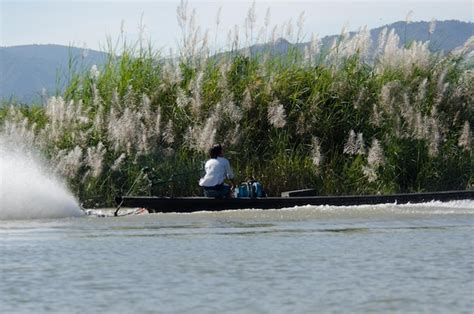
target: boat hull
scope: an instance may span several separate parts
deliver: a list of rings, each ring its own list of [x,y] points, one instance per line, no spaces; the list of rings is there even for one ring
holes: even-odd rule
[[[339,196],[318,196],[296,197],[277,197],[253,198],[218,199],[203,197],[152,197],[130,196],[118,197],[116,200],[119,207],[140,207],[148,209],[149,212],[170,212],[185,213],[203,211],[215,211],[249,209],[277,209],[298,206],[312,205],[317,206],[321,205],[342,206],[363,205],[391,203],[403,204],[408,203],[420,203],[432,201],[474,200],[474,191],[442,191],[444,192],[420,193],[396,194],[391,195]]]

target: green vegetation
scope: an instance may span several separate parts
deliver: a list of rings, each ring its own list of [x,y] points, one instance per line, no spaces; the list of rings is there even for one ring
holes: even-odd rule
[[[67,179],[71,188],[80,200],[112,205],[114,196],[131,190],[134,194],[201,195],[197,182],[209,147],[214,143],[222,143],[239,180],[254,177],[260,180],[271,196],[285,190],[316,187],[321,195],[381,193],[469,189],[474,185],[474,165],[471,127],[474,121],[474,72],[469,57],[470,45],[444,56],[428,52],[427,43],[414,43],[400,48],[397,35],[385,32],[375,52],[370,52],[370,37],[363,31],[351,37],[343,34],[329,51],[320,52],[317,40],[303,53],[292,49],[286,56],[272,56],[269,52],[250,56],[248,51],[235,49],[229,53],[210,58],[206,49],[184,45],[179,58],[162,58],[150,47],[124,45],[119,58],[111,48],[109,60],[103,68],[92,68],[89,73],[74,75],[63,96],[50,98],[44,107],[3,107],[0,111],[0,124],[5,135],[16,134],[39,149],[47,156],[56,172]],[[153,170],[147,180],[140,172],[145,166]],[[150,180],[158,184],[150,186]]]

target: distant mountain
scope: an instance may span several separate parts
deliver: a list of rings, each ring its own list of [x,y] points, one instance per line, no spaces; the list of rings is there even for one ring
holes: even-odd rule
[[[389,31],[393,29],[400,38],[400,44],[408,44],[413,41],[424,42],[430,40],[429,49],[434,52],[440,52],[447,53],[456,48],[462,46],[472,36],[474,36],[474,23],[470,22],[464,22],[452,20],[448,21],[436,21],[434,32],[430,34],[429,30],[431,22],[412,22],[407,24],[406,22],[398,22],[380,27],[370,30],[371,39],[374,46],[377,45],[378,38],[384,27]],[[290,48],[297,48],[302,50],[310,43],[304,42],[305,43],[292,44],[284,39],[278,39],[274,44],[261,44],[250,47],[250,51],[252,55],[267,51],[269,51],[273,54],[286,54]],[[339,35],[332,35],[321,38],[322,50],[328,49],[334,41]],[[355,32],[350,32],[349,35],[354,36]]]
[[[385,27],[389,30],[394,29],[400,38],[400,43],[409,43],[416,40],[424,42],[430,40],[430,44],[429,46],[432,51],[441,51],[446,53],[458,47],[463,46],[469,37],[474,36],[474,23],[451,20],[447,21],[436,21],[434,33],[429,35],[430,22],[412,22],[408,24],[405,22],[398,22],[371,30],[372,41],[376,42],[379,34]]]
[[[74,61],[76,70],[87,70],[94,64],[102,64],[106,59],[106,54],[101,52],[79,48],[56,45],[23,45],[25,46],[0,47],[0,100],[12,100],[23,103],[40,102],[43,89],[50,93],[54,93],[57,89],[61,90],[68,81],[69,66],[69,62]]]
[[[0,100],[13,100],[24,103],[40,102],[43,88],[50,94],[54,94],[56,90],[61,91],[68,81],[68,60],[75,60],[78,70],[88,70],[94,64],[99,66],[105,62],[107,54],[102,52],[71,47],[52,45],[25,45],[27,46],[0,47]],[[455,21],[437,21],[433,34],[429,34],[430,22],[399,22],[373,29],[370,32],[374,46],[380,33],[385,27],[389,30],[394,29],[399,36],[401,45],[415,41],[430,41],[430,50],[448,52],[455,48],[463,45],[469,37],[474,36],[474,23]],[[302,49],[310,43],[303,43],[293,44],[284,39],[279,39],[275,43],[254,45],[250,47],[252,55],[260,52],[269,51],[274,54],[285,54],[290,48],[295,47]],[[338,35],[321,38],[322,46],[327,48]]]

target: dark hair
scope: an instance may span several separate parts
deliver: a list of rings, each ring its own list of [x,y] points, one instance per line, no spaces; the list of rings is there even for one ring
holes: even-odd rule
[[[209,153],[210,157],[215,159],[216,158],[222,154],[222,146],[220,144],[216,144],[212,146],[212,147],[209,151]]]

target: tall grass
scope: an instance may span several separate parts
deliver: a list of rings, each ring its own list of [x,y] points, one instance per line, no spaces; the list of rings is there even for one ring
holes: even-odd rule
[[[242,45],[237,31],[229,42],[230,52],[210,56],[206,37],[200,36],[184,2],[178,11],[183,32],[183,42],[177,55],[165,58],[151,47],[140,42],[129,46],[124,40],[119,57],[114,48],[109,48],[109,58],[103,67],[94,67],[87,73],[76,73],[62,96],[50,97],[45,106],[22,107],[6,106],[0,110],[1,126],[4,134],[18,134],[37,147],[50,159],[54,171],[67,178],[72,189],[83,202],[111,204],[115,195],[122,193],[173,195],[200,195],[197,184],[209,146],[222,142],[239,181],[252,177],[260,179],[270,195],[277,195],[284,190],[314,187],[322,194],[354,194],[470,189],[474,186],[472,132],[474,117],[474,72],[472,66],[472,39],[464,47],[445,55],[429,52],[427,43],[414,43],[401,47],[397,34],[388,30],[382,32],[374,52],[366,29],[352,36],[343,33],[329,50],[323,52],[316,37],[304,51],[292,49],[284,56],[272,54],[270,50],[253,56],[248,49],[239,49]],[[250,9],[246,22],[245,44],[254,43],[255,15]],[[143,173],[145,166],[152,171]],[[275,33],[269,39],[276,41]]]

